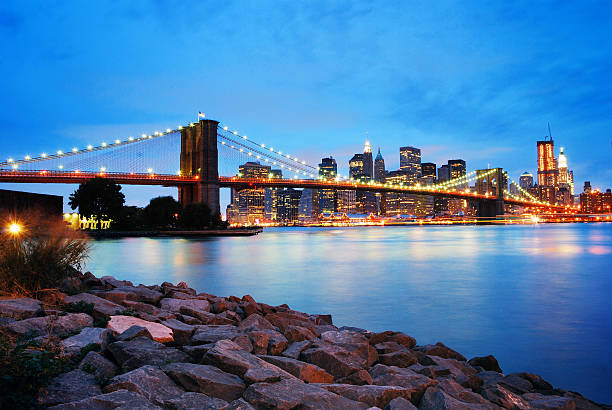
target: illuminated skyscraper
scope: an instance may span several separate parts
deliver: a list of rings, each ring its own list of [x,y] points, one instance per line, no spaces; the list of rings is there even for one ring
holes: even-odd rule
[[[420,178],[422,174],[421,169],[421,150],[417,148],[411,147],[400,147],[400,171],[405,172],[408,176],[409,184],[414,184]]]
[[[286,224],[294,223],[298,221],[300,198],[301,200],[302,191],[290,188],[282,190],[279,190],[277,194],[278,196],[278,209],[277,213],[279,222]]]
[[[364,154],[355,154],[349,162],[349,177],[355,180],[361,179],[364,175]]]
[[[524,172],[520,177],[519,180],[519,184],[522,189],[527,190],[532,187],[533,187],[533,182],[534,182],[532,174],[528,172]]]
[[[422,177],[425,178],[431,177],[434,182],[436,181],[436,164],[434,163],[422,163],[421,166],[422,173]]]
[[[366,140],[364,148],[363,159],[363,174],[371,179],[374,177],[373,168],[373,163],[372,150],[370,144],[368,140]]]
[[[332,189],[319,189],[319,213],[324,212],[334,212],[337,207],[337,197],[336,190]],[[328,158],[323,158],[321,163],[319,165],[319,178],[326,180],[334,180],[337,176],[337,163],[331,156]]]
[[[241,223],[258,224],[264,221],[265,213],[265,189],[261,188],[255,189],[243,189],[234,193],[235,197],[233,203],[237,204]],[[271,167],[262,165],[257,162],[248,162],[239,166],[238,178],[268,178],[270,173]]]
[[[556,187],[558,182],[558,173],[556,161],[554,155],[554,142],[551,137],[548,141],[546,138],[542,141],[537,141],[538,159],[538,186]]]
[[[300,199],[298,209],[298,218],[300,222],[307,223],[314,222],[318,220],[318,211],[319,207],[318,202],[318,190],[310,189],[303,189]]]
[[[568,169],[567,158],[564,152],[564,148],[560,146],[560,151],[558,163],[558,182],[559,188],[565,188],[569,191],[572,198],[574,194],[574,189],[573,172]]]
[[[276,222],[278,219],[278,192],[283,189],[279,188],[265,188],[264,202],[265,214],[265,220],[269,222]],[[282,179],[282,171],[279,169],[271,169],[268,175],[269,178],[274,179]]]
[[[382,156],[379,147],[378,152],[378,153],[375,159],[374,166],[374,180],[377,182],[384,182],[385,178],[385,172],[386,174],[385,167],[384,159]]]

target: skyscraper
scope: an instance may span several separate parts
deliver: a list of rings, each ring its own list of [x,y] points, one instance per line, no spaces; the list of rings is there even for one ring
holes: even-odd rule
[[[237,204],[241,223],[258,224],[264,221],[265,213],[265,189],[260,188],[254,189],[243,189],[234,193],[235,197],[233,203]],[[271,167],[262,165],[257,162],[248,162],[239,166],[238,178],[268,178],[270,173]]]
[[[349,174],[350,178],[356,180],[361,179],[364,175],[364,154],[355,154],[349,162]]]
[[[442,182],[447,181],[450,179],[450,170],[448,164],[445,164],[438,168],[438,176],[437,178],[438,182]]]
[[[553,187],[557,186],[558,180],[558,173],[556,161],[554,155],[554,142],[551,137],[548,141],[546,138],[542,141],[537,141],[538,161],[538,185],[541,186]]]
[[[299,203],[298,214],[298,219],[300,222],[307,223],[314,222],[318,220],[318,211],[319,207],[318,202],[318,191],[313,189],[303,189],[302,192]]]
[[[364,148],[363,159],[363,174],[370,179],[372,179],[374,175],[373,172],[373,163],[372,150],[370,144],[368,140],[366,140]]]
[[[527,190],[533,187],[533,183],[534,181],[533,176],[530,172],[525,172],[520,176],[519,180],[519,184],[522,189]]]
[[[421,177],[421,150],[417,148],[411,147],[400,147],[400,171],[406,172],[408,176],[409,182],[411,184],[415,183],[417,179]]]
[[[385,180],[385,172],[386,174],[384,158],[382,156],[379,147],[378,151],[374,164],[374,180],[377,182],[384,182]]]
[[[289,224],[297,222],[299,214],[299,207],[302,191],[290,188],[282,190],[277,192],[278,198],[278,221],[282,223]]]
[[[337,207],[337,194],[335,189],[320,189],[318,193],[319,195],[319,213],[324,212],[334,212]],[[328,158],[322,158],[322,161],[319,165],[319,177],[324,180],[334,180],[337,176],[337,163],[331,156]]]
[[[265,188],[264,201],[265,216],[265,220],[269,222],[276,222],[278,219],[278,196],[277,194],[281,188],[269,187],[271,188]],[[269,178],[274,179],[282,179],[282,171],[279,169],[271,169],[268,175]]]
[[[450,180],[462,177],[466,175],[466,163],[464,160],[460,159],[457,159],[453,160],[448,160],[448,164],[450,176]]]
[[[558,184],[560,189],[567,189],[573,199],[574,194],[574,190],[573,171],[568,170],[567,158],[564,152],[564,148],[560,146],[560,151],[558,163]]]
[[[436,164],[434,163],[423,163],[421,164],[422,176],[423,178],[432,177],[434,182],[436,179]]]

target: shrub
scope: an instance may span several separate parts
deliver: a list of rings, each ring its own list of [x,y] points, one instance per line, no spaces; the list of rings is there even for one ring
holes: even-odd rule
[[[37,297],[40,292],[58,288],[64,279],[76,275],[88,255],[89,245],[82,233],[71,230],[60,220],[54,221],[39,215],[31,214],[19,218],[18,223],[23,227],[19,233],[12,233],[3,226],[0,235],[0,290],[6,294]],[[4,226],[14,222],[5,218]]]

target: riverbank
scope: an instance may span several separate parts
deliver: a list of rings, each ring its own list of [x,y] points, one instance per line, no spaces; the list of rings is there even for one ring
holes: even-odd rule
[[[330,314],[308,314],[292,310],[288,305],[272,306],[256,301],[248,295],[223,297],[197,292],[183,283],[139,286],[107,276],[99,278],[87,273],[66,282],[62,292],[50,293],[42,302],[30,299],[0,299],[1,335],[15,339],[29,338],[42,346],[58,346],[57,354],[70,364],[66,371],[51,380],[36,399],[40,404],[58,409],[114,408],[119,406],[147,408],[220,408],[235,409],[268,408],[386,408],[390,409],[489,408],[581,408],[586,409],[609,408],[595,404],[578,394],[555,388],[539,376],[528,373],[504,374],[493,356],[467,358],[443,344],[418,345],[415,339],[401,332],[374,332],[352,327],[337,327]]]
[[[114,238],[141,237],[173,237],[194,238],[234,236],[256,236],[264,230],[260,227],[246,227],[244,228],[212,229],[206,230],[165,230],[143,231],[111,231],[107,230],[91,231],[86,231],[87,235],[95,239]]]

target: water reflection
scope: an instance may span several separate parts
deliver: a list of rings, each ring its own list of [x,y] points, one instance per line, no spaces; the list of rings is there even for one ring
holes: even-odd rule
[[[287,303],[293,308],[313,313],[333,313],[335,323],[377,330],[396,329],[414,335],[421,344],[443,341],[468,356],[495,354],[506,372],[529,371],[540,374],[558,386],[582,392],[597,400],[610,401],[606,376],[612,360],[608,294],[612,288],[610,239],[612,235],[612,224],[576,224],[566,225],[459,227],[386,227],[313,229],[304,228],[267,230],[263,235],[251,238],[219,238],[200,240],[138,238],[96,242],[89,268],[97,275],[109,274],[144,284],[185,281],[198,290],[220,295],[252,295],[258,300],[271,304]]]

